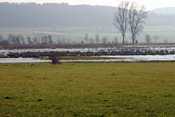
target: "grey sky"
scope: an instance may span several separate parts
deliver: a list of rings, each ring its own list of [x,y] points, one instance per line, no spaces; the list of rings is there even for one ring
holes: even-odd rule
[[[72,5],[83,4],[98,5],[116,6],[117,6],[120,0],[0,0],[0,2],[29,2],[44,3],[61,3],[65,2],[70,4]],[[137,3],[145,6],[148,10],[161,7],[175,7],[175,0],[133,0],[131,1],[137,2]]]

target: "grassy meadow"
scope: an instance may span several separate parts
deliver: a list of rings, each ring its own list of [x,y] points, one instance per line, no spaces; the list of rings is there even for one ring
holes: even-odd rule
[[[90,116],[99,117],[108,116],[112,117],[121,116],[171,116],[175,115],[175,69],[175,62],[151,62],[149,63],[66,63],[58,65],[54,65],[47,63],[25,64],[0,64],[0,116],[86,116]]]

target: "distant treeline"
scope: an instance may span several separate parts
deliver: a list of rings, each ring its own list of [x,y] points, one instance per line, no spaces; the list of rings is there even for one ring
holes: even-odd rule
[[[40,39],[35,37],[32,38],[28,36],[29,37],[25,38],[21,35],[16,35],[10,34],[9,33],[8,38],[6,41],[1,34],[0,36],[0,45],[22,45],[27,44],[31,45],[36,44],[54,44],[53,39],[52,41],[52,36],[50,35],[41,37]]]
[[[42,44],[28,45],[29,44],[25,45],[27,44],[19,45],[0,45],[0,49],[36,49],[49,48],[53,48],[51,49],[58,48],[101,48],[105,47],[103,48],[112,47],[122,47],[122,44],[114,43],[91,43],[93,44],[89,43],[85,44],[76,43],[74,44]]]
[[[0,28],[14,27],[14,28],[18,27],[23,27],[27,28],[28,27],[32,28],[39,27],[55,27],[76,26],[112,26],[112,24],[114,17],[114,13],[116,12],[116,8],[114,7],[100,6],[77,5],[77,6],[64,3],[60,4],[49,4],[51,3],[46,4],[26,3],[20,3],[22,4],[14,3],[0,3]],[[147,25],[175,25],[175,15],[160,15],[153,13],[150,12]]]
[[[90,43],[91,44],[98,43],[96,44],[101,43],[105,44],[108,43],[116,43],[117,45],[118,41],[118,39],[116,36],[112,41],[108,39],[109,38],[105,36],[103,37],[101,39],[97,33],[93,39],[93,37],[89,37],[87,33],[86,32],[84,39],[83,39],[80,41],[79,42],[74,40],[75,41],[73,41],[69,39],[67,39],[63,37],[58,36],[57,39],[53,39],[51,35],[48,35],[36,37],[24,37],[21,35],[19,35],[9,34],[7,39],[4,39],[2,35],[0,35],[0,45],[36,45],[40,44],[44,45],[59,44],[86,44]]]

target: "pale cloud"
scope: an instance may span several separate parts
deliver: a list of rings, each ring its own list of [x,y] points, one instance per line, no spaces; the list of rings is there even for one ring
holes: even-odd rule
[[[68,3],[72,5],[82,4],[97,5],[113,6],[117,6],[120,0],[1,0],[1,2],[29,2],[44,3],[49,3],[47,2],[52,3]],[[175,7],[175,0],[131,0],[139,4],[144,5],[146,8],[151,9],[152,9],[160,7]]]

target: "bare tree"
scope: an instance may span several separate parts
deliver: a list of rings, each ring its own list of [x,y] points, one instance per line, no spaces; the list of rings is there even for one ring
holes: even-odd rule
[[[24,39],[25,38],[21,35],[16,35],[18,36],[14,36],[14,37],[16,44],[25,44]]]
[[[107,43],[108,40],[107,37],[103,37],[102,40],[102,41],[104,44]]]
[[[21,44],[25,44],[24,37],[22,35],[18,35],[20,39],[21,43]]]
[[[100,39],[98,34],[96,34],[95,39],[96,43],[99,43]]]
[[[53,44],[52,36],[50,35],[46,36],[41,37],[41,43],[44,44]]]
[[[66,43],[70,44],[71,41],[68,37],[66,40]]]
[[[47,36],[43,36],[42,38],[41,36],[41,44],[48,44],[48,37]]]
[[[145,36],[145,40],[147,44],[151,43],[151,39],[150,35],[146,34]]]
[[[23,36],[21,35],[16,36],[12,34],[9,34],[8,37],[8,43],[11,44],[22,44],[22,42]]]
[[[132,42],[134,45],[137,34],[138,36],[139,34],[143,29],[144,28],[143,25],[144,23],[145,25],[145,21],[147,17],[148,12],[147,12],[145,7],[144,6],[140,6],[133,2],[130,4],[129,13],[129,25],[132,37]]]
[[[64,44],[66,43],[66,39],[63,37],[61,41],[62,41],[63,45]]]
[[[94,38],[91,37],[89,40],[89,41],[91,44],[94,43]]]
[[[57,42],[58,44],[62,44],[62,42],[60,38],[58,38]]]
[[[113,41],[114,43],[118,43],[118,38],[116,36]]]
[[[3,41],[3,37],[4,36],[0,35],[0,42]]]
[[[128,10],[129,6],[129,2],[127,1],[121,1],[117,9],[117,13],[116,11],[114,18],[114,24],[113,22],[114,25],[121,33],[123,41],[123,45],[125,41],[125,35],[127,31],[128,23],[128,15],[129,11]]]
[[[13,44],[13,40],[14,36],[13,34],[9,34],[8,37],[8,42],[9,44]]]
[[[48,41],[49,44],[53,44],[52,36],[50,35],[48,35],[48,39],[49,43]]]
[[[38,40],[35,36],[33,39],[33,44],[38,44]]]
[[[31,37],[28,36],[27,39],[28,44],[32,44],[33,42],[32,43]]]
[[[88,34],[86,32],[85,37],[84,39],[86,43],[88,42],[89,38]]]

